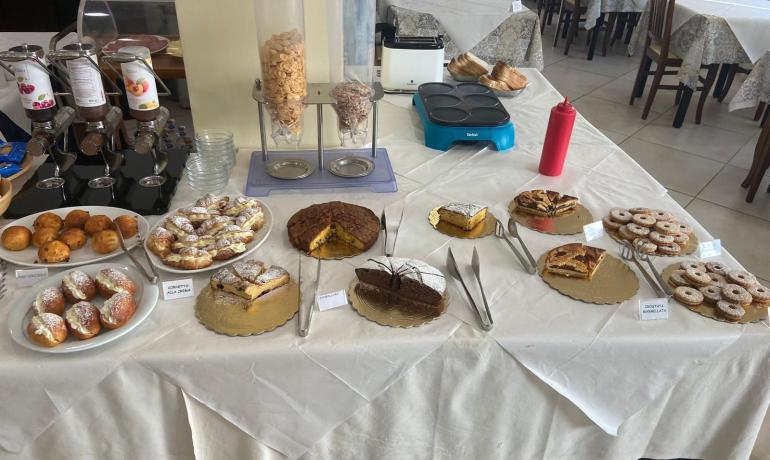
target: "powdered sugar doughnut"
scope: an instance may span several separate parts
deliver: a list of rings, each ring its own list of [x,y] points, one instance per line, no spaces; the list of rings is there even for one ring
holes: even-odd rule
[[[682,248],[676,243],[672,243],[668,244],[658,244],[658,253],[665,255],[672,256],[680,254]]]
[[[711,285],[717,286],[720,287],[724,285],[729,284],[726,279],[726,278],[721,275],[717,274],[719,273],[708,272],[707,271],[707,275],[711,278]]]
[[[718,315],[723,318],[730,321],[739,321],[745,314],[745,310],[739,305],[734,304],[724,300],[719,300],[716,305],[716,310]]]
[[[699,290],[703,296],[706,303],[715,306],[718,301],[722,300],[721,291],[719,287],[712,285],[699,288]]]
[[[607,230],[614,231],[618,231],[619,229],[623,224],[614,221],[608,216],[607,216],[603,218],[603,225]]]
[[[630,223],[626,225],[628,232],[638,237],[645,237],[650,234],[650,229],[646,227],[641,226],[634,223]]]
[[[622,225],[624,226],[621,226],[618,232],[619,236],[624,239],[630,241],[632,241],[638,237],[638,236],[630,232],[627,225]]]
[[[696,269],[702,271],[706,271],[707,269],[705,265],[701,262],[693,261],[684,261],[680,263],[680,267],[682,270],[686,270],[691,268]]]
[[[669,281],[675,286],[689,286],[690,283],[685,276],[685,270],[676,270],[672,272]]]
[[[650,228],[656,225],[656,219],[652,215],[648,214],[635,214],[632,218],[632,222],[638,225]]]
[[[675,289],[673,294],[675,299],[681,303],[688,306],[696,306],[701,304],[704,300],[704,296],[701,292],[694,288],[685,286],[680,286]]]
[[[657,249],[657,245],[644,238],[638,238],[633,241],[635,249],[644,254],[648,254],[651,255],[655,254]]]
[[[677,226],[680,233],[684,233],[685,234],[690,235],[694,232],[691,226],[685,223],[678,223]]]
[[[629,209],[629,212],[633,214],[652,214],[653,211],[649,208],[643,207],[635,207]]]
[[[678,233],[680,234],[674,235],[674,242],[678,244],[683,247],[687,245],[690,239],[690,238],[687,234],[683,233]]]
[[[752,285],[757,283],[756,277],[752,274],[748,272],[740,270],[733,270],[728,273],[727,277],[728,281],[732,283],[737,284],[745,288]]]
[[[678,224],[673,222],[662,221],[656,222],[655,226],[655,230],[662,234],[669,235],[673,236],[678,234],[682,232],[680,232]]]
[[[714,273],[724,276],[727,276],[730,270],[724,265],[718,262],[708,262],[705,264],[707,270]]]
[[[660,233],[656,231],[652,231],[649,235],[649,238],[653,243],[661,245],[669,245],[674,243],[674,237],[670,235],[665,235]]]
[[[753,300],[752,296],[746,289],[739,285],[735,284],[727,284],[722,287],[722,294],[723,298],[731,302],[742,306],[746,306],[751,304]]]
[[[670,213],[666,211],[658,209],[654,210],[652,210],[652,214],[656,219],[658,221],[672,221],[674,220],[674,216]]]
[[[752,297],[753,298],[753,302],[762,305],[766,305],[770,304],[770,289],[760,284],[755,284],[747,288],[747,290]]]
[[[632,221],[632,214],[627,210],[620,208],[612,208],[609,215],[612,221],[622,224],[626,224]]]
[[[693,284],[699,287],[706,286],[711,284],[711,278],[707,275],[705,271],[693,268],[688,268],[685,272],[685,277]]]

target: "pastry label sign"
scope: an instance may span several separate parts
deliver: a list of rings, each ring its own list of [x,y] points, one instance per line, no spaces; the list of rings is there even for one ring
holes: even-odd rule
[[[15,271],[15,274],[18,285],[22,287],[27,287],[32,286],[48,278],[48,268],[36,268],[34,269],[19,269]]]
[[[639,310],[640,320],[653,320],[668,319],[668,298],[656,298],[652,299],[641,299],[639,302]]]
[[[699,243],[698,250],[698,254],[701,259],[720,256],[722,253],[721,239],[717,239],[713,240]]]
[[[341,290],[317,296],[316,302],[320,311],[324,311],[343,306],[348,305],[347,294],[345,290]]]
[[[586,242],[590,242],[594,240],[598,239],[604,236],[605,234],[603,223],[601,220],[583,226],[583,232],[585,236]]]
[[[162,287],[164,300],[171,300],[183,298],[194,297],[193,279],[189,278],[187,279],[175,280],[162,282]]]

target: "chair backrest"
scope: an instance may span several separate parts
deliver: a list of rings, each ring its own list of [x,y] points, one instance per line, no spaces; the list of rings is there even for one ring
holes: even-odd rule
[[[648,39],[659,44],[661,48],[663,56],[667,56],[671,35],[672,29],[673,16],[675,8],[675,0],[649,0],[650,5],[648,29],[647,33]]]

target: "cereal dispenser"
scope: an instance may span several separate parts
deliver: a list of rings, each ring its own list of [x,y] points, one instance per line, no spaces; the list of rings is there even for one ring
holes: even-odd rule
[[[307,87],[305,67],[305,49],[303,0],[256,0],[255,7],[257,18],[259,47],[262,75],[262,94],[271,119],[271,136],[277,144],[284,143],[297,146],[301,140],[303,116],[307,94]]]

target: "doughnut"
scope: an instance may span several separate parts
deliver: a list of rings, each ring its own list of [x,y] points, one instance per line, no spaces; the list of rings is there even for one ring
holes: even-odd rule
[[[63,220],[57,215],[51,212],[44,212],[38,216],[35,220],[33,224],[33,228],[37,230],[41,228],[49,227],[55,229],[57,233],[63,226]]]
[[[196,231],[199,236],[212,236],[217,233],[222,229],[227,226],[231,224],[231,218],[224,216],[216,216],[207,220],[200,225]]]
[[[85,340],[94,337],[101,331],[100,316],[99,309],[91,303],[86,301],[82,301],[75,304],[66,311],[64,318],[71,333],[79,340]]]
[[[189,219],[185,217],[181,216],[172,216],[168,217],[164,223],[164,227],[178,238],[181,238],[189,234],[195,234],[195,229]]]
[[[669,279],[670,283],[676,286],[690,286],[690,283],[685,276],[685,270],[676,270],[672,272],[672,273]]]
[[[30,340],[39,345],[46,347],[55,347],[64,341],[67,336],[67,329],[64,320],[58,315],[51,313],[43,313],[32,317],[27,327],[27,334]]]
[[[183,248],[177,253],[170,253],[163,258],[163,262],[167,265],[178,268],[190,270],[195,269],[199,269],[207,267],[213,263],[213,259],[207,251],[197,248]]]
[[[699,269],[693,268],[689,268],[685,270],[685,276],[687,280],[698,287],[706,286],[711,284],[712,280],[706,273],[706,272]]]
[[[681,233],[679,229],[678,224],[671,222],[665,221],[661,221],[654,224],[656,232],[666,235],[670,235],[673,236]]]
[[[131,215],[122,215],[115,218],[114,222],[120,231],[124,239],[132,238],[134,236],[138,233],[138,222],[136,217]]]
[[[714,273],[724,276],[727,276],[730,270],[724,265],[718,262],[707,262],[705,265],[707,270]]]
[[[67,245],[71,250],[75,250],[81,248],[86,244],[87,238],[85,231],[80,228],[76,227],[68,227],[59,235],[58,239]]]
[[[722,297],[729,302],[743,306],[747,306],[751,304],[753,300],[752,295],[742,286],[735,284],[727,284],[722,287]]]
[[[658,252],[659,254],[672,256],[680,254],[682,248],[678,244],[674,243],[669,244],[658,244]]]
[[[627,210],[620,208],[612,208],[609,215],[610,219],[615,222],[622,224],[626,224],[632,221],[632,214]]]
[[[652,231],[649,235],[649,238],[653,243],[661,245],[669,245],[675,243],[673,236],[669,235],[662,234],[656,231]]]
[[[638,235],[632,234],[628,228],[628,225],[622,225],[619,230],[618,233],[621,238],[629,241],[633,241],[634,239],[638,238]]]
[[[654,210],[652,210],[652,214],[658,222],[659,221],[670,221],[674,220],[674,216],[670,213],[666,211],[658,209]]]
[[[57,240],[52,240],[40,247],[38,251],[38,259],[44,263],[57,263],[69,261],[70,255],[70,248],[64,243]]]
[[[613,221],[609,216],[605,216],[602,220],[603,224],[605,228],[606,229],[610,231],[618,231],[619,229],[623,224]]]
[[[740,270],[734,270],[729,272],[727,276],[727,280],[732,283],[739,285],[745,288],[752,285],[757,283],[756,277],[752,274],[748,272]]]
[[[724,300],[721,300],[716,303],[716,309],[718,316],[719,316],[729,321],[739,321],[745,314],[745,310],[739,305],[734,304]]]
[[[64,228],[78,228],[83,229],[86,222],[90,216],[90,214],[88,211],[76,209],[71,211],[65,216],[64,221]]]
[[[57,239],[59,231],[52,227],[43,227],[36,229],[32,236],[31,242],[34,246],[39,248],[48,243]]]
[[[706,265],[705,266],[702,262],[692,261],[684,261],[680,263],[680,267],[682,270],[686,270],[691,268],[696,269],[701,271],[705,271],[707,270]]]
[[[651,209],[644,207],[633,207],[635,208],[630,208],[629,211],[632,214],[652,214],[653,211]]]
[[[690,235],[694,232],[691,226],[687,224],[683,223],[679,223],[677,224],[678,228],[678,231],[685,234]]]
[[[135,283],[126,275],[121,271],[110,268],[106,268],[97,273],[95,280],[97,290],[102,297],[108,298],[119,292],[135,295],[137,290]]]
[[[690,237],[685,233],[680,233],[674,236],[674,242],[678,244],[683,247],[687,245],[690,239]]]
[[[700,293],[702,294],[706,303],[715,306],[718,301],[722,300],[721,291],[721,287],[710,285],[699,288]]]
[[[648,214],[635,214],[632,218],[633,223],[645,227],[652,228],[656,223],[656,219],[652,215]]]
[[[62,280],[62,293],[69,302],[74,303],[81,301],[89,301],[95,297],[97,292],[96,286],[94,280],[87,274],[78,270],[74,270],[66,275]]]
[[[36,314],[39,315],[43,313],[53,313],[60,316],[64,311],[65,305],[65,299],[60,289],[56,287],[50,287],[45,289],[44,289],[37,294],[33,302],[32,307]]]
[[[657,244],[653,243],[646,239],[638,238],[633,241],[634,246],[640,253],[652,255],[656,253],[657,248]]]
[[[85,223],[83,228],[88,235],[93,235],[99,232],[110,228],[112,224],[112,220],[108,216],[104,215],[95,215],[88,218]]]
[[[136,303],[134,298],[131,294],[125,293],[117,293],[108,299],[99,310],[100,314],[100,319],[103,326],[108,329],[115,329],[124,325],[133,315],[136,310]]]
[[[697,306],[704,302],[704,295],[698,290],[694,288],[686,286],[680,286],[674,289],[673,295],[676,300],[685,305],[690,306]]]
[[[156,227],[149,236],[147,244],[148,248],[155,254],[160,257],[164,257],[170,253],[175,239],[175,235],[163,227]]]
[[[2,244],[4,248],[13,251],[19,251],[25,249],[30,245],[32,238],[32,233],[28,228],[21,226],[12,226],[5,229],[2,234]]]
[[[747,290],[752,297],[754,303],[762,305],[766,305],[770,304],[770,289],[758,283],[748,287]]]
[[[647,237],[650,233],[650,229],[646,227],[641,226],[634,223],[630,223],[626,225],[628,232],[638,237]]]
[[[716,273],[709,272],[705,273],[711,278],[711,282],[710,285],[712,285],[720,287],[726,284],[728,284],[725,277]]]

